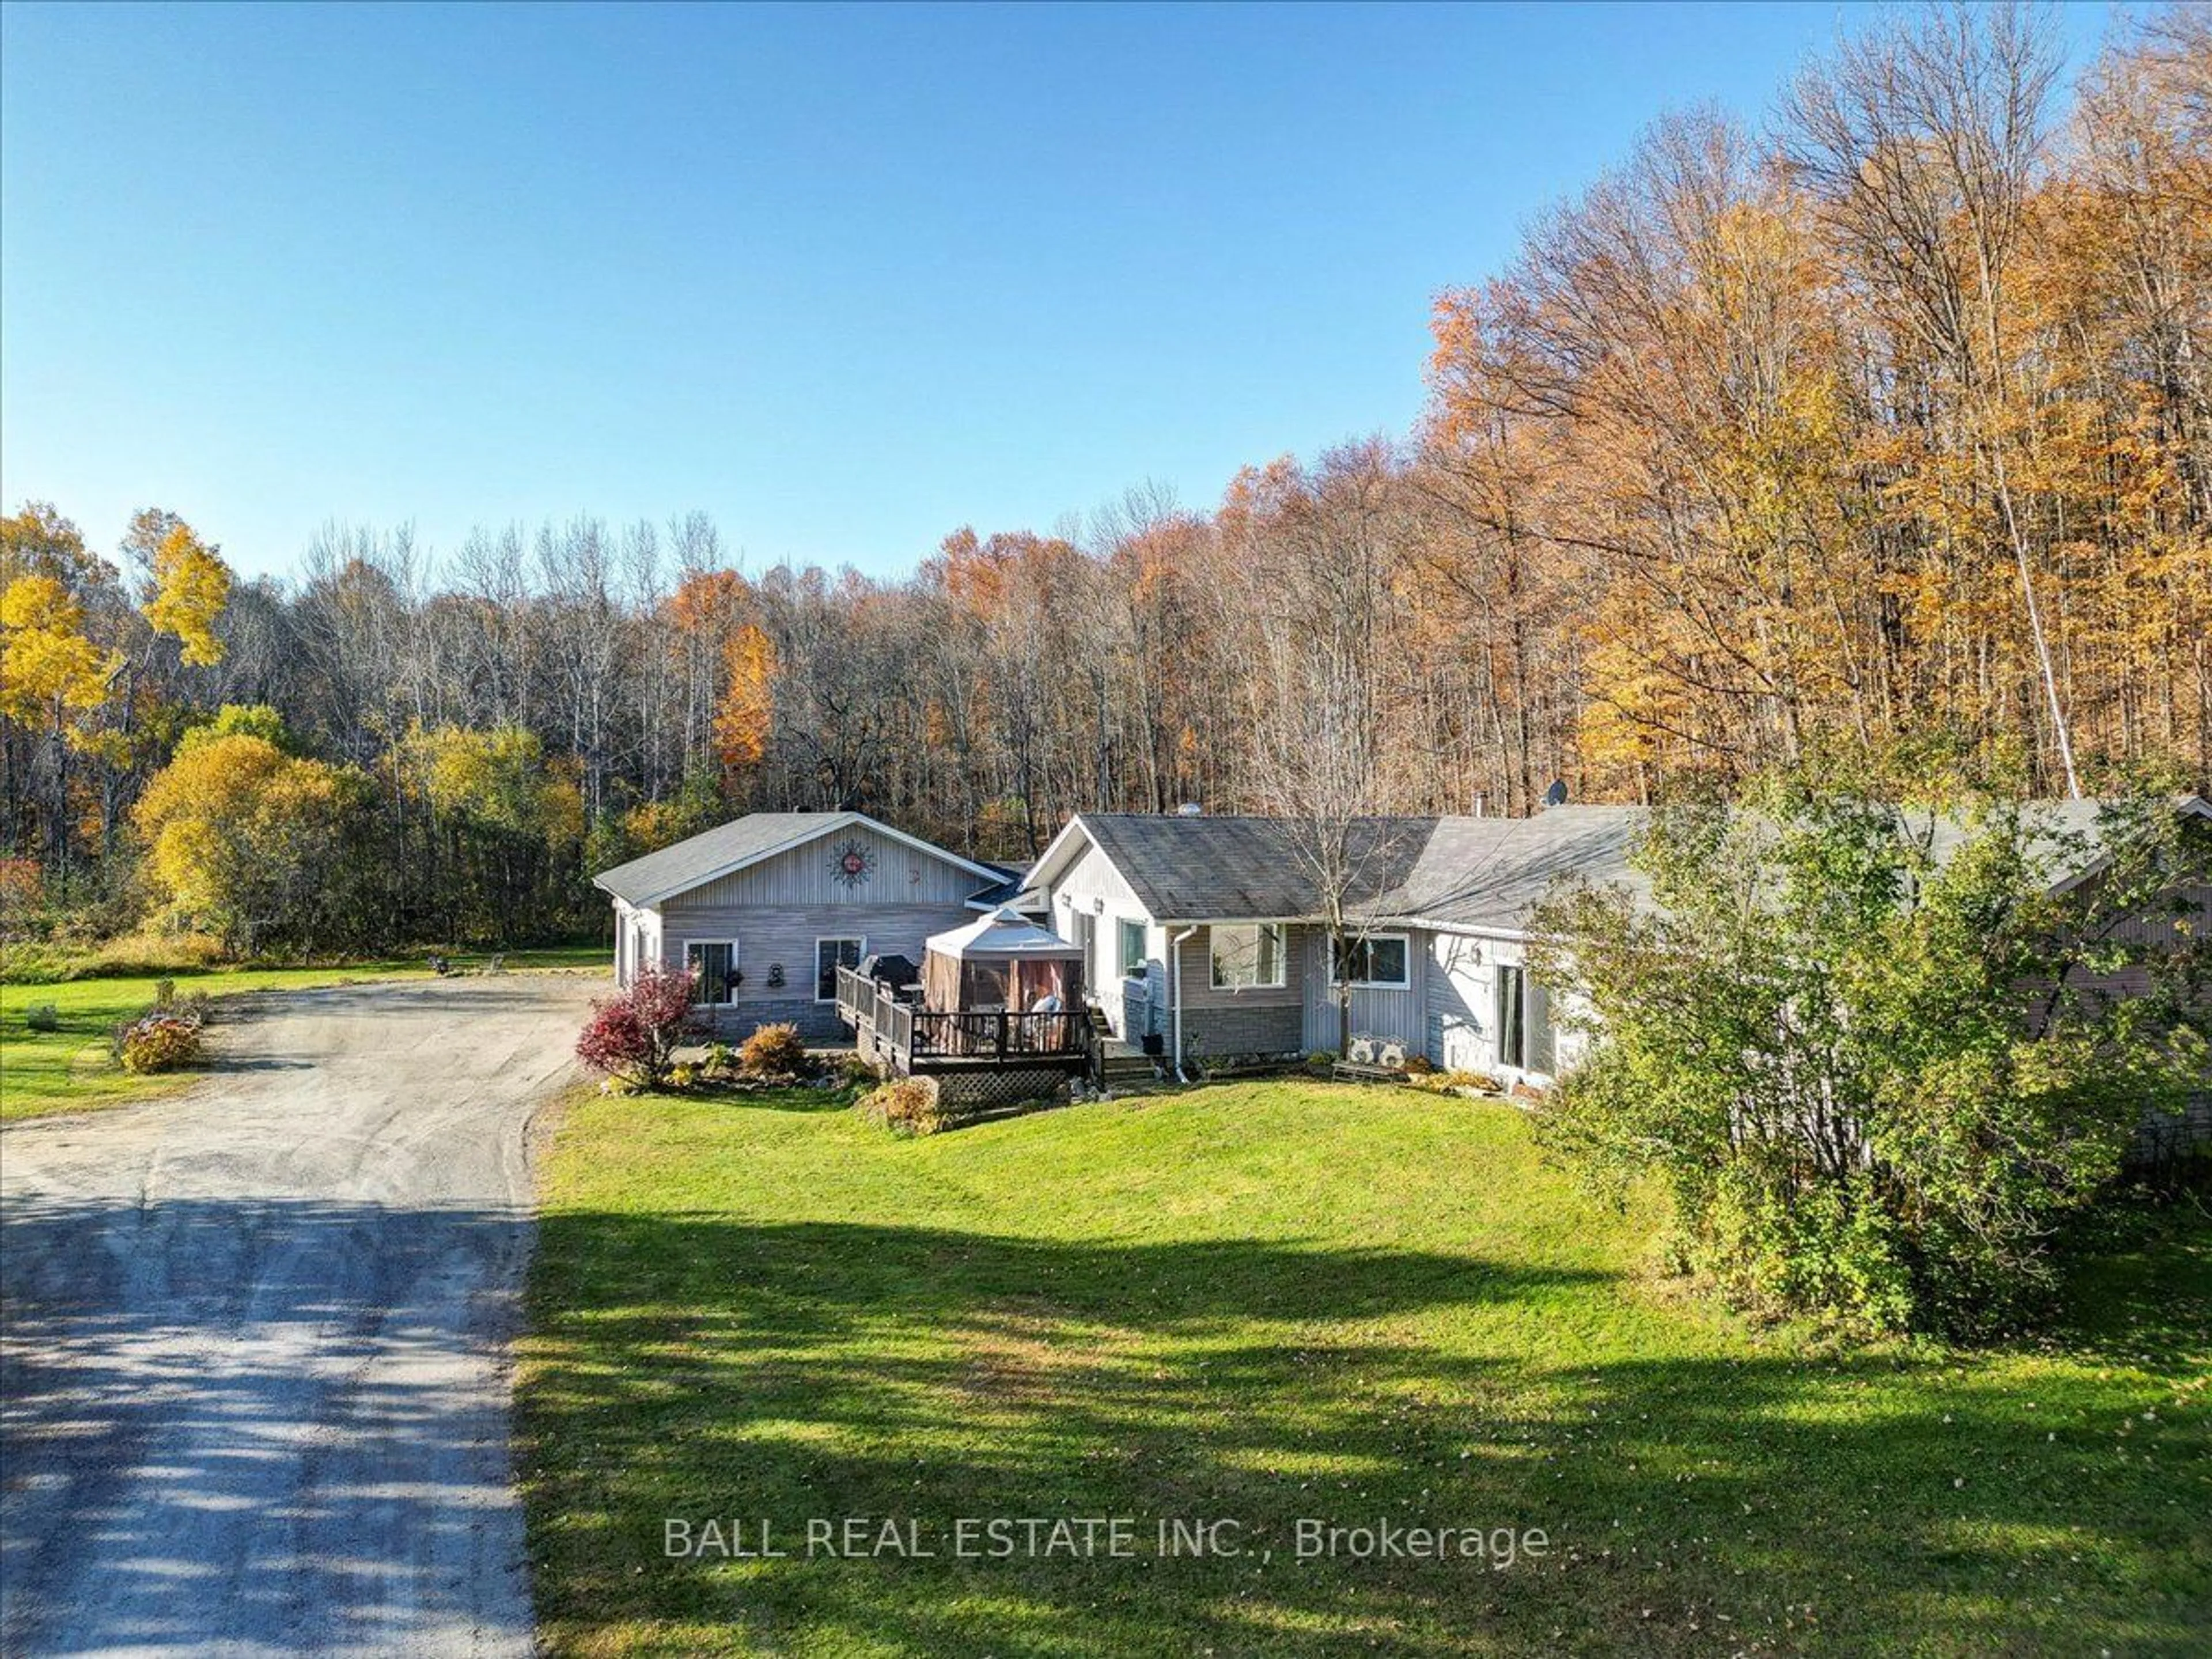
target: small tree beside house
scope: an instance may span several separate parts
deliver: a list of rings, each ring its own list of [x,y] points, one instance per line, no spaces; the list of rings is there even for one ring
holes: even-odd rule
[[[612,998],[594,1000],[592,1015],[579,1037],[574,1052],[588,1068],[637,1088],[654,1088],[665,1082],[677,1048],[704,1033],[693,1001],[694,975],[687,970],[644,967],[636,973],[630,985]]]
[[[1386,816],[1375,641],[1383,592],[1381,549],[1385,501],[1370,452],[1356,448],[1329,458],[1318,478],[1277,506],[1261,546],[1272,556],[1273,606],[1261,617],[1262,653],[1249,683],[1257,699],[1251,793],[1257,809],[1286,822],[1292,853],[1312,886],[1327,938],[1340,1057],[1349,1049],[1356,952],[1370,930],[1357,907],[1373,896],[1402,850],[1403,823]]]

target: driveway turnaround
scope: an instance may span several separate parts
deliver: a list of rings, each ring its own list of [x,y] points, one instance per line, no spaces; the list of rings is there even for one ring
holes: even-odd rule
[[[210,1030],[222,1069],[187,1092],[142,1106],[26,1123],[0,1134],[0,1650],[29,1654],[527,1655],[533,1645],[520,1515],[510,1476],[506,1344],[529,1242],[528,1116],[569,1073],[569,1048],[597,980],[512,975],[363,985],[261,999]]]

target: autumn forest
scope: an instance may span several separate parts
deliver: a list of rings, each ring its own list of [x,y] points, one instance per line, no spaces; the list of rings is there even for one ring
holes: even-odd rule
[[[31,501],[3,523],[0,832],[12,931],[190,929],[238,951],[519,940],[597,927],[588,872],[750,809],[855,806],[981,856],[1026,860],[1073,811],[1298,810],[1304,756],[1349,757],[1365,811],[1527,812],[1556,778],[1578,799],[1649,800],[1805,763],[2041,797],[2134,786],[2212,787],[2212,11],[2183,8],[2129,23],[2071,80],[2033,12],[1941,9],[1885,23],[1808,65],[1756,123],[1695,110],[1662,121],[1613,172],[1528,228],[1510,266],[1438,294],[1425,408],[1412,430],[1250,465],[1202,511],[1149,484],[1052,528],[958,529],[900,580],[789,565],[741,571],[708,518],[491,526],[440,550],[401,530],[331,526],[283,580],[238,577],[178,501],[140,514],[109,557],[54,505]]]

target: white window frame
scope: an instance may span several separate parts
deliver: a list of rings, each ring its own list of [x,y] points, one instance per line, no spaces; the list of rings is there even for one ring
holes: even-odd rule
[[[816,988],[814,1000],[817,1005],[834,1004],[836,1000],[835,979],[833,975],[830,994],[825,997],[819,994],[820,978],[820,945],[824,943],[855,942],[859,947],[855,963],[867,955],[867,940],[866,935],[839,934],[817,936],[814,943],[813,974]]]
[[[1124,978],[1145,976],[1149,954],[1149,931],[1146,923],[1133,919],[1117,918],[1115,939],[1119,973]],[[1127,931],[1134,929],[1138,940],[1137,960],[1133,967],[1126,959]]]
[[[1288,933],[1281,922],[1211,924],[1207,934],[1208,981],[1212,989],[1229,993],[1286,988],[1287,981]],[[1256,980],[1246,984],[1224,982],[1220,975],[1215,948],[1216,938],[1225,933],[1250,932],[1253,936],[1252,947],[1255,967],[1260,955],[1258,937],[1261,929],[1272,929],[1276,935],[1275,977],[1271,980]]]
[[[1370,946],[1376,942],[1395,940],[1401,946],[1404,975],[1397,981],[1360,979],[1349,981],[1349,989],[1409,990],[1411,987],[1413,954],[1408,933],[1400,932],[1378,932],[1348,935],[1346,943],[1354,945]],[[1333,988],[1344,988],[1347,983],[1339,978],[1334,940],[1329,942],[1329,983]]]
[[[740,963],[739,942],[735,937],[686,937],[683,941],[683,951],[680,961],[685,971],[690,971],[690,955],[693,947],[719,945],[726,945],[730,952],[728,995],[720,1002],[698,1001],[696,1006],[712,1007],[727,1007],[735,1005],[738,988],[738,975]]]

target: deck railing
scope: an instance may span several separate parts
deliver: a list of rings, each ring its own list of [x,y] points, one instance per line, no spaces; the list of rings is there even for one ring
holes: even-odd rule
[[[861,1049],[889,1058],[902,1072],[937,1064],[1021,1064],[1030,1061],[1088,1061],[1093,1038],[1088,1017],[1084,1012],[932,1011],[898,999],[887,988],[842,966],[838,970],[837,1004],[840,1018],[854,1028]]]

